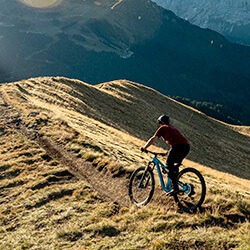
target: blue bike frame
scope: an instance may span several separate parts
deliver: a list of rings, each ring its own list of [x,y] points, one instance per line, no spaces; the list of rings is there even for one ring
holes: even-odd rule
[[[169,192],[172,190],[172,186],[171,181],[169,177],[166,178],[168,178],[166,182],[166,184],[165,184],[161,169],[164,169],[167,173],[169,172],[166,166],[155,156],[154,156],[151,163],[153,163],[156,167],[158,175],[160,180],[161,186],[164,191]]]
[[[161,169],[164,169],[164,172],[165,170],[167,174],[169,171],[165,165],[155,156],[154,156],[152,160],[149,164],[150,166],[150,163],[153,163],[155,167],[156,165],[158,175],[160,180],[161,186],[164,191],[169,192],[172,190],[172,184],[170,178],[168,177],[165,185]],[[183,184],[183,183],[178,181],[178,184],[181,192],[188,194],[189,194],[190,190],[190,185],[188,184]]]

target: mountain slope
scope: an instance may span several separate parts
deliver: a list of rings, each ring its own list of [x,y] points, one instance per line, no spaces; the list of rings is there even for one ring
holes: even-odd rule
[[[131,135],[135,136],[140,139],[146,140],[151,136],[157,127],[156,120],[160,114],[165,113],[169,114],[174,125],[180,128],[190,141],[192,148],[190,155],[190,159],[219,170],[227,172],[243,177],[249,178],[249,137],[237,132],[229,125],[216,121],[193,109],[179,103],[161,94],[154,90],[139,84],[127,81],[116,81],[92,86],[80,81],[57,77],[50,78],[42,78],[26,80],[10,85],[3,85],[2,89],[8,89],[14,99],[16,95],[20,96],[22,102],[51,110],[56,117],[62,117],[77,130],[83,131],[86,128],[81,128],[84,124],[75,121],[75,117],[70,114],[68,109],[98,121],[119,130],[126,131]],[[115,138],[110,138],[110,148],[105,149],[112,152],[112,140]],[[96,136],[95,140],[98,141],[98,135],[91,135],[90,132],[89,138]],[[125,150],[126,146],[122,143],[119,147]],[[106,144],[100,140],[97,146]],[[95,130],[95,124],[91,130]]]
[[[222,167],[222,161],[230,167],[234,159],[223,155],[230,154],[230,147],[226,146],[215,162],[200,150],[207,142],[206,136],[212,132],[214,140],[220,135],[221,141],[213,142],[215,146],[231,144],[229,140],[234,139],[236,152],[235,157],[238,161],[249,159],[249,136],[233,131],[231,126],[216,121],[193,109],[174,101],[154,90],[133,82],[123,80],[104,83],[94,86],[76,80],[59,77],[47,78],[40,77],[0,86],[0,169],[1,173],[0,186],[0,204],[1,220],[0,249],[24,249],[49,248],[72,249],[78,248],[91,249],[109,247],[109,249],[172,249],[214,249],[247,248],[249,241],[248,235],[249,221],[249,165],[238,165],[237,174],[243,178],[239,178],[227,173],[234,173],[235,169]],[[184,160],[184,166],[193,166],[199,169],[205,177],[208,193],[202,212],[194,214],[176,213],[177,207],[172,200],[161,193],[158,186],[153,201],[147,207],[138,209],[129,205],[127,191],[128,179],[130,172],[150,158],[140,153],[139,149],[147,137],[151,135],[156,127],[155,120],[158,114],[166,111],[172,112],[173,121],[192,142],[192,154],[189,159],[203,157],[210,167],[203,166],[190,160]],[[210,152],[220,153],[211,147]],[[226,172],[217,171],[211,168],[217,168]]]
[[[225,0],[221,0],[216,2],[210,1],[192,0],[194,1],[184,1],[178,2],[170,0],[152,0],[159,5],[167,9],[173,11],[177,15],[186,20],[190,21],[190,22],[203,28],[209,28],[218,32],[224,35],[229,38],[233,41],[250,45],[250,19],[249,15],[250,11],[250,1],[248,0],[235,1]]]
[[[145,84],[167,95],[188,97],[194,100],[209,100],[215,103],[221,103],[225,106],[238,104],[241,108],[234,120],[249,125],[249,93],[248,86],[250,79],[249,71],[250,63],[250,48],[230,43],[221,35],[210,30],[201,29],[179,18],[171,12],[163,9],[151,1],[141,0],[136,1],[130,0],[122,1],[116,6],[117,1],[106,0],[101,2],[89,1],[78,1],[64,2],[56,8],[42,11],[28,8],[17,2],[3,1],[1,10],[3,18],[3,23],[0,27],[1,44],[3,48],[0,52],[2,77],[1,82],[17,80],[33,76],[51,76],[58,75],[80,79],[93,84],[116,79],[127,79]]]

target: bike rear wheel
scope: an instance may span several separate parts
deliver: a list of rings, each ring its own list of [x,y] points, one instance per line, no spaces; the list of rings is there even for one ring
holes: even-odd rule
[[[177,178],[179,188],[179,192],[178,193],[174,195],[175,202],[177,203],[179,207],[185,211],[194,211],[201,206],[204,201],[206,193],[206,188],[205,181],[201,173],[197,170],[193,168],[186,168],[181,171],[180,172]]]
[[[145,171],[145,167],[140,167],[132,173],[129,183],[129,195],[131,202],[138,206],[142,206],[147,204],[152,199],[154,191],[155,186],[155,182],[153,172],[149,167],[147,171]]]

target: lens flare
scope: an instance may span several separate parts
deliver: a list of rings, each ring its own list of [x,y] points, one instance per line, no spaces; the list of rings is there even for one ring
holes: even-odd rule
[[[62,0],[18,0],[22,3],[26,5],[34,8],[38,8],[43,9],[50,8],[54,7],[62,2]]]

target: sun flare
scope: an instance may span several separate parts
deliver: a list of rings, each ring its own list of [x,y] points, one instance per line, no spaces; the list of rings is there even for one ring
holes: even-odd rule
[[[22,3],[26,5],[34,8],[38,8],[42,9],[54,7],[62,2],[62,0],[18,0]]]

